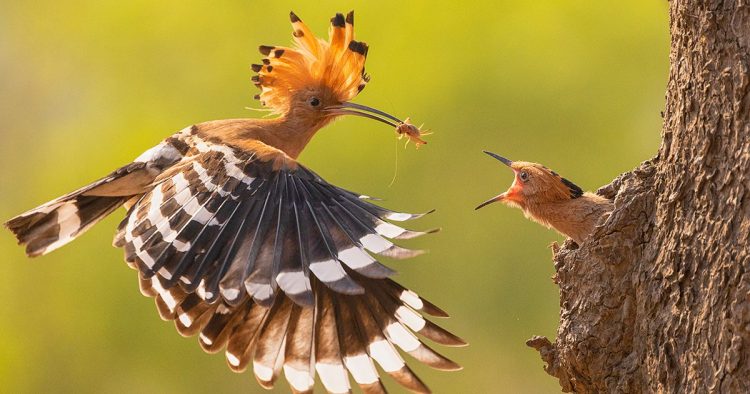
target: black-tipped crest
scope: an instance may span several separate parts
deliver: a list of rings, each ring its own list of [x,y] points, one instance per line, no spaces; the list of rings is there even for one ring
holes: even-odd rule
[[[334,27],[341,28],[345,27],[345,19],[343,15],[344,14],[338,13],[332,18],[331,19],[331,23]]]
[[[369,48],[368,47],[364,42],[359,42],[352,40],[349,44],[348,49],[356,53],[366,56]]]
[[[262,45],[260,46],[259,47],[259,51],[262,55],[267,56],[271,53],[270,52],[275,48],[272,46]]]
[[[306,89],[326,87],[336,102],[347,102],[354,98],[364,86],[367,80],[364,73],[365,58],[368,50],[367,45],[354,39],[353,23],[354,19],[353,12],[346,14],[338,13],[332,18],[327,41],[318,38],[293,11],[289,13],[292,26],[295,45],[290,47],[260,45],[259,50],[265,57],[263,64],[271,67],[253,68],[260,76],[259,83],[263,105],[272,108],[277,114],[289,111],[295,93]]]

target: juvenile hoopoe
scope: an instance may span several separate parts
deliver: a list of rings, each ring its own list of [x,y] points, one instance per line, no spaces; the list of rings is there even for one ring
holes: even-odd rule
[[[464,346],[466,342],[424,318],[422,314],[445,317],[445,312],[389,278],[395,272],[377,261],[370,253],[400,259],[416,256],[420,251],[401,248],[387,239],[410,239],[430,232],[409,231],[388,222],[415,219],[423,215],[393,212],[366,201],[367,197],[334,186],[297,162],[297,157],[317,131],[341,115],[363,116],[397,127],[404,123],[387,113],[349,102],[362,90],[369,79],[364,69],[368,46],[354,38],[353,13],[332,17],[328,41],[317,38],[294,13],[290,13],[295,47],[261,46],[262,64],[253,65],[255,83],[262,91],[255,97],[279,116],[272,119],[237,119],[210,121],[185,128],[102,179],[16,217],[6,223],[30,256],[40,256],[67,244],[122,205],[128,212],[117,231],[113,245],[124,248],[126,262],[139,272],[141,293],[155,299],[160,317],[173,320],[180,335],[199,335],[200,346],[210,354],[226,348],[227,364],[236,372],[244,371],[252,361],[256,380],[265,388],[272,387],[282,368],[293,392],[312,392],[316,373],[329,393],[350,392],[349,374],[365,392],[385,392],[373,360],[396,381],[414,392],[430,391],[404,361],[396,346],[421,362],[440,370],[458,370],[460,366],[429,348],[414,332],[446,346]]]
[[[498,160],[512,169],[515,175],[513,183],[507,191],[484,202],[475,208],[478,209],[494,202],[500,201],[510,206],[519,208],[523,211],[525,216],[549,228],[553,228],[564,235],[573,239],[576,243],[580,244],[589,236],[605,214],[612,211],[613,205],[611,201],[601,196],[589,192],[585,192],[578,186],[543,165],[529,162],[512,161],[493,153],[485,151],[483,152]]]

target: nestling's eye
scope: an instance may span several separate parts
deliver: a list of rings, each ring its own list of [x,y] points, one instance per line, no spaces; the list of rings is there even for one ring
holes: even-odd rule
[[[308,104],[313,107],[317,107],[320,105],[320,101],[317,97],[313,97],[308,100]]]
[[[519,178],[522,180],[520,181],[527,182],[529,178],[529,177],[528,173],[524,171],[523,171],[519,173]]]

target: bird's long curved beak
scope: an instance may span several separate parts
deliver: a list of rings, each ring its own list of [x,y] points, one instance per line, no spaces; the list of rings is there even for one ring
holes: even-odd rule
[[[492,198],[482,203],[475,208],[475,210],[477,210],[485,206],[498,201],[502,201],[506,196],[506,192],[504,192],[499,195]]]
[[[508,192],[504,192],[482,203],[475,208],[475,211],[485,206],[495,202],[501,201],[507,197]],[[496,159],[512,169],[513,162],[510,160],[494,153],[484,150],[483,152],[488,155]]]
[[[331,115],[348,115],[359,116],[379,121],[395,128],[404,123],[405,122],[396,117],[385,112],[364,105],[346,102],[339,105],[327,107],[324,111]]]

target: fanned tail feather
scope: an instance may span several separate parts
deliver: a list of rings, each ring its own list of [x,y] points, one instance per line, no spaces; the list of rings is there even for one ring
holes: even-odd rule
[[[186,128],[145,152],[131,163],[116,170],[105,177],[79,189],[15,217],[4,225],[14,233],[20,245],[26,245],[26,253],[32,257],[46,254],[72,241],[115,210],[130,200],[134,200],[145,192],[151,185],[154,179],[167,168],[180,161],[189,148],[183,140],[190,132],[191,128]]]
[[[125,197],[111,197],[87,196],[80,192],[48,203],[20,215],[8,221],[5,225],[16,237],[20,245],[25,245],[27,255],[34,257],[46,254],[72,241],[115,210],[129,199]]]

